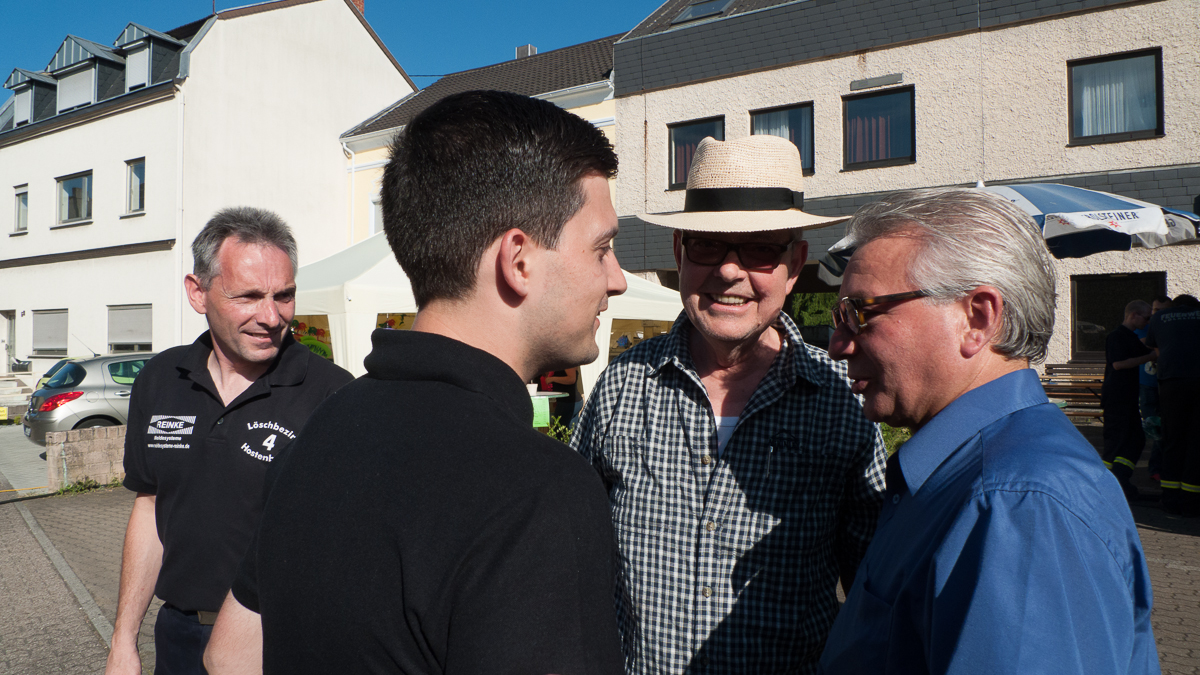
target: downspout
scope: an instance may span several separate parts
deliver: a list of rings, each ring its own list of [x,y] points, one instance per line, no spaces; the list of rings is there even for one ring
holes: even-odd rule
[[[183,281],[184,270],[183,259],[185,246],[184,239],[184,155],[185,109],[186,105],[184,89],[181,82],[178,86],[177,138],[176,197],[174,281],[171,287],[175,289],[174,306],[174,347],[183,344],[183,306],[185,302],[185,293]]]
[[[350,211],[349,236],[348,244],[353,244],[355,237],[355,229],[356,224],[355,217],[355,207],[356,197],[355,188],[356,158],[355,154],[348,146],[344,140],[341,144],[343,151],[351,161],[351,166],[350,171],[351,175],[350,188]]]

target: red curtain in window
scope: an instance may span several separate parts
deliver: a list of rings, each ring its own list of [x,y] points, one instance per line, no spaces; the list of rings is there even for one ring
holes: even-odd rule
[[[860,116],[851,118],[848,125],[849,141],[848,153],[849,163],[865,162],[889,158],[890,154],[891,119],[883,114],[874,116]]]

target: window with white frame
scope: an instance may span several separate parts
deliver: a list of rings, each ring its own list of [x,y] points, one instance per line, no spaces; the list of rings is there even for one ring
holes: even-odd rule
[[[56,309],[54,310],[34,310],[32,317],[32,348],[34,356],[65,356],[67,352],[68,322],[68,309]]]
[[[58,222],[62,224],[90,220],[92,215],[92,171],[58,179]]]
[[[141,49],[129,52],[125,57],[125,86],[127,92],[149,85],[150,50],[147,45]]]
[[[1068,62],[1070,97],[1070,140],[1072,144],[1083,144],[1129,140],[1159,136],[1164,133],[1162,97],[1162,74],[1161,49]]]
[[[719,117],[672,125],[668,126],[670,150],[668,165],[669,171],[669,189],[680,189],[685,187],[692,160],[700,141],[706,137],[712,137],[716,140],[724,141],[724,117]]]
[[[152,304],[139,304],[137,305],[117,305],[108,307],[108,348],[111,353],[134,352],[148,352],[152,350]]]
[[[63,112],[70,109],[92,103],[95,95],[95,68],[90,65],[71,74],[58,79],[56,90],[57,94],[57,112]]]
[[[15,188],[15,203],[14,226],[14,232],[26,232],[28,229],[28,188],[26,184]]]
[[[137,213],[145,210],[145,158],[141,158],[127,162],[128,185],[127,206],[127,213]]]
[[[751,131],[753,135],[766,134],[778,136],[787,139],[797,146],[802,160],[802,166],[805,173],[811,173],[814,167],[813,132],[813,104],[808,103],[799,105],[776,108],[751,113]]]
[[[14,126],[19,126],[31,122],[33,117],[32,107],[33,101],[33,90],[30,85],[25,88],[16,92],[13,99],[14,111]]]

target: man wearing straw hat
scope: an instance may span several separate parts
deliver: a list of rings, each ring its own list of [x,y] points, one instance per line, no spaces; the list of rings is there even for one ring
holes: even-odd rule
[[[643,342],[619,357],[602,375],[582,412],[571,444],[598,469],[608,489],[620,553],[617,604],[628,673],[679,673],[710,669],[720,672],[812,672],[837,611],[836,582],[848,588],[872,535],[882,498],[885,453],[876,427],[866,420],[841,366],[819,349],[805,344],[792,320],[781,310],[808,254],[802,230],[844,221],[802,212],[802,165],[795,145],[770,135],[725,141],[706,138],[699,144],[689,175],[683,213],[641,215],[647,222],[675,229],[673,242],[685,310],[669,334]]]

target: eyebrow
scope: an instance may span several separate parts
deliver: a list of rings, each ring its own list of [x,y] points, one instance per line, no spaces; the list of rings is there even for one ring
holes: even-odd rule
[[[609,241],[615,238],[619,232],[619,226],[616,226],[598,236],[595,241],[596,245],[599,245]]]

